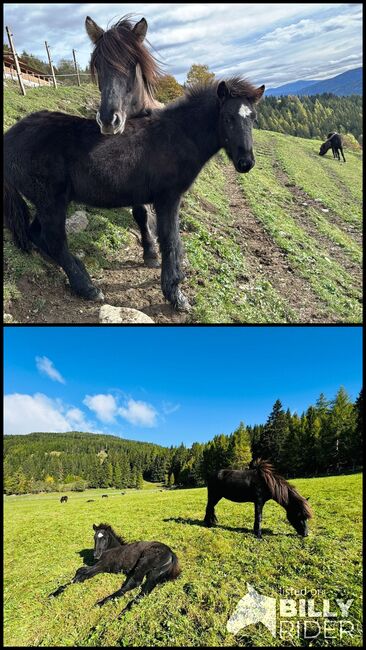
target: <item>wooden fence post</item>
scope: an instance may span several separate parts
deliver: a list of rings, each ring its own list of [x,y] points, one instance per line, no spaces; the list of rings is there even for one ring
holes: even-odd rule
[[[78,82],[78,86],[80,86],[81,85],[80,80],[80,78],[77,64],[75,55],[75,51],[74,49],[72,50],[73,54],[74,64],[77,77]]]
[[[45,45],[48,57],[50,67],[53,80],[53,83],[56,90],[57,88],[57,83],[51,58],[49,50],[49,47],[46,41],[45,40]]]
[[[8,27],[6,25],[6,30],[10,46],[13,56],[17,73],[18,79],[22,94],[25,96],[26,94],[25,89],[22,78],[19,64],[17,55],[12,39],[12,35]]]

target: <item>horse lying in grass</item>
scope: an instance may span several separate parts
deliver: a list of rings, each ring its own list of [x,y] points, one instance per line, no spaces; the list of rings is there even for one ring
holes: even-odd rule
[[[336,132],[332,132],[327,135],[327,140],[322,144],[320,148],[319,155],[323,156],[331,147],[334,158],[340,160],[340,156],[339,152],[341,152],[344,163],[346,160],[343,151],[343,143],[341,135]]]
[[[180,573],[180,569],[178,559],[174,552],[166,545],[158,541],[147,542],[143,541],[128,543],[114,531],[110,525],[102,523],[98,525],[93,524],[94,534],[94,558],[99,561],[92,566],[82,566],[76,572],[71,582],[61,586],[49,595],[55,597],[59,595],[71,584],[85,581],[100,573],[126,573],[127,577],[121,588],[96,603],[99,607],[112,599],[121,597],[128,591],[140,586],[146,575],[146,579],[139,593],[126,607],[123,611],[127,610],[145,595],[151,592],[157,584],[170,580],[176,579]]]
[[[41,111],[27,116],[12,127],[4,136],[5,162],[5,185],[4,210],[6,222],[18,246],[28,252],[32,243],[62,267],[67,275],[73,291],[84,298],[104,300],[102,292],[93,285],[83,263],[69,251],[65,231],[66,209],[71,200],[93,206],[107,208],[153,204],[157,217],[157,230],[162,259],[161,285],[163,294],[175,309],[187,311],[190,304],[178,286],[183,278],[181,263],[181,246],[179,230],[179,208],[182,194],[186,192],[209,159],[223,147],[239,173],[248,173],[255,163],[252,140],[252,128],[256,113],[255,106],[263,95],[264,86],[257,88],[247,81],[237,78],[195,86],[187,91],[186,95],[164,108],[152,111],[151,115],[128,121],[123,133],[109,137],[102,136],[95,121],[56,112]],[[145,259],[156,260],[157,256],[153,241],[141,233]],[[29,210],[21,194],[35,205],[36,215],[31,224]]]
[[[312,515],[308,501],[298,493],[296,489],[277,473],[270,462],[260,459],[250,462],[249,469],[239,470],[224,469],[220,470],[208,480],[208,499],[204,521],[209,528],[217,523],[215,512],[215,505],[223,498],[239,503],[246,502],[254,502],[255,508],[254,534],[260,539],[262,535],[261,530],[262,512],[263,506],[268,500],[273,499],[286,509],[288,521],[301,536],[308,536],[308,520]]]

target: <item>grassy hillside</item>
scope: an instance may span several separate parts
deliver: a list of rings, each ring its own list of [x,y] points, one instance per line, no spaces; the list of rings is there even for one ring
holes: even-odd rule
[[[255,647],[292,645],[297,646],[362,646],[361,627],[362,559],[361,475],[300,479],[293,481],[300,493],[309,497],[314,511],[309,538],[300,538],[286,522],[285,511],[274,502],[268,502],[264,509],[262,542],[252,536],[253,504],[236,504],[223,500],[217,506],[218,526],[212,530],[202,526],[206,497],[206,489],[162,491],[156,490],[128,491],[124,496],[111,491],[108,499],[101,499],[101,490],[70,494],[68,504],[60,504],[58,494],[5,498],[5,542],[4,585],[5,645],[36,646],[239,646]],[[72,586],[57,599],[48,599],[47,594],[70,579],[83,562],[82,557],[93,544],[92,524],[107,521],[130,541],[140,539],[158,539],[172,546],[181,561],[182,573],[177,581],[161,585],[119,621],[117,616],[135,592],[100,609],[94,606],[95,602],[118,588],[123,577],[116,575],[100,575],[82,584]],[[226,632],[226,623],[239,601],[247,592],[247,582],[264,596],[282,597],[284,588],[305,589],[307,599],[314,589],[315,609],[322,607],[324,597],[334,610],[336,599],[353,599],[349,612],[349,620],[355,627],[354,635],[340,639],[336,621],[332,620],[333,638],[325,639],[323,632],[314,640],[273,638],[263,624],[251,625],[235,636]]]
[[[187,276],[183,286],[194,307],[188,316],[175,314],[164,301],[160,289],[160,271],[143,267],[137,229],[129,209],[109,210],[86,208],[90,224],[86,231],[69,237],[71,250],[82,256],[93,277],[101,286],[109,304],[135,307],[152,316],[156,322],[250,323],[345,322],[361,322],[361,154],[346,150],[346,165],[334,160],[329,153],[323,158],[318,156],[320,142],[256,129],[254,133],[256,166],[248,175],[238,175],[222,153],[216,156],[204,169],[183,202],[181,213],[181,232],[187,256]],[[7,232],[5,238],[5,309],[18,322],[61,322],[88,323],[98,321],[99,306],[73,296],[66,285],[64,273],[36,254],[25,255],[16,250]],[[44,88],[28,90],[25,98],[20,96],[15,86],[5,88],[5,128],[29,112],[43,108],[62,110],[86,116],[88,103],[98,93],[93,86],[60,89]],[[81,206],[70,205],[69,214]]]

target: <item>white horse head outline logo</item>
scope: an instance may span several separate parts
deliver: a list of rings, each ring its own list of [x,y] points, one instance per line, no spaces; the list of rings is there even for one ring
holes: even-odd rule
[[[255,624],[259,622],[263,623],[275,638],[276,634],[276,599],[271,597],[264,596],[260,594],[247,582],[247,593],[238,603],[234,612],[229,619],[227,623],[227,631],[235,635],[243,628],[251,624]]]

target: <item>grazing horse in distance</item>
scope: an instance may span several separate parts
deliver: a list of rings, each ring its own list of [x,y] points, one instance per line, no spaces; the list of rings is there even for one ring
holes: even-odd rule
[[[319,155],[323,156],[331,147],[334,158],[340,160],[339,150],[341,152],[344,162],[346,161],[343,151],[343,141],[341,135],[336,132],[332,132],[327,135],[327,140],[322,144],[320,148]]]
[[[304,536],[308,536],[308,520],[312,515],[308,501],[298,493],[296,489],[274,470],[272,464],[268,461],[258,459],[251,462],[248,469],[244,470],[221,469],[208,480],[208,499],[204,521],[209,528],[217,523],[215,512],[215,506],[222,497],[238,503],[247,502],[254,502],[255,508],[254,534],[260,539],[262,535],[261,531],[262,509],[267,500],[273,499],[286,509],[288,522],[294,527],[298,534]]]
[[[103,498],[108,498],[108,495],[107,494],[103,494],[102,497]]]
[[[87,503],[94,502],[94,500],[90,499],[91,500],[87,500]]]
[[[120,589],[99,601],[95,604],[101,606],[112,599],[121,597],[128,591],[140,586],[146,576],[146,579],[139,594],[122,611],[126,611],[143,596],[151,592],[158,583],[177,578],[180,573],[178,558],[169,546],[157,541],[147,542],[143,541],[128,543],[114,531],[110,525],[102,523],[98,525],[93,524],[94,533],[94,557],[97,561],[96,565],[78,568],[71,582],[61,586],[48,596],[59,596],[71,583],[83,582],[100,573],[126,573],[127,577]]]
[[[196,85],[187,90],[185,96],[148,116],[128,121],[123,133],[109,138],[101,135],[94,121],[57,112],[39,111],[18,121],[4,136],[4,173],[5,181],[4,214],[15,241],[20,248],[29,252],[32,242],[63,268],[75,293],[87,299],[104,300],[103,294],[93,283],[82,261],[69,252],[65,228],[67,206],[72,201],[105,208],[153,204],[157,217],[157,231],[162,258],[161,285],[163,295],[177,310],[188,311],[191,305],[178,286],[183,279],[181,243],[179,229],[179,210],[182,195],[187,191],[203,167],[221,148],[225,149],[237,172],[248,173],[255,164],[252,136],[253,121],[256,117],[256,106],[264,92],[264,85],[257,88],[247,81],[236,77],[226,80]],[[35,205],[37,213],[31,225],[29,209],[21,194]],[[154,256],[154,252],[143,239],[144,259]]]
[[[148,27],[147,21],[143,18],[133,26],[127,15],[123,17],[109,29],[105,31],[88,16],[85,21],[86,32],[94,45],[90,63],[90,67],[93,80],[97,81],[101,95],[100,105],[96,118],[102,134],[111,135],[123,132],[126,122],[129,118],[148,113],[151,109],[163,106],[154,99],[155,87],[162,74],[158,63],[143,43]]]
[[[60,502],[63,503],[68,501],[68,496],[63,496],[60,498]]]

